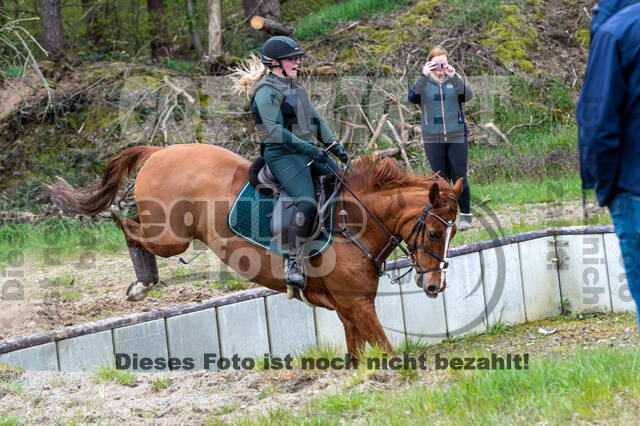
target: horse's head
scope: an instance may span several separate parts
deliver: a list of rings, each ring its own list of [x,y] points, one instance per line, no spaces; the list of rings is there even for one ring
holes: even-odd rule
[[[457,200],[462,191],[464,179],[460,178],[453,187],[447,182],[441,179],[430,183],[428,192],[427,203],[413,222],[414,224],[409,235],[405,238],[413,255],[413,260],[416,266],[416,284],[423,289],[428,297],[434,298],[446,288],[446,270],[448,266],[447,252],[451,240],[456,232],[455,222],[457,213]]]

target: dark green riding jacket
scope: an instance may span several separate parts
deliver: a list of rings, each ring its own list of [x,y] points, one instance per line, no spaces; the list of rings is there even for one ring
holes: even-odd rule
[[[251,105],[256,121],[256,128],[261,144],[261,154],[268,146],[269,150],[282,150],[286,152],[304,154],[311,157],[315,151],[314,142],[314,136],[326,146],[338,140],[313,106],[306,91],[302,85],[291,78],[283,78],[271,73],[257,84],[253,91]],[[340,146],[338,142],[330,151],[336,155]]]

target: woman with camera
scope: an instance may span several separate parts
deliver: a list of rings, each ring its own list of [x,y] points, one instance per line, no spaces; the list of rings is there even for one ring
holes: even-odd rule
[[[460,210],[459,230],[465,230],[471,228],[472,216],[470,212],[470,193],[467,176],[468,147],[466,122],[462,110],[462,103],[470,100],[473,96],[472,91],[464,82],[449,63],[449,56],[446,50],[440,46],[436,46],[429,53],[421,75],[409,92],[408,99],[412,103],[420,105],[423,142],[427,158],[434,173],[439,173],[441,177],[455,182],[461,176],[464,180],[463,191],[458,201]]]

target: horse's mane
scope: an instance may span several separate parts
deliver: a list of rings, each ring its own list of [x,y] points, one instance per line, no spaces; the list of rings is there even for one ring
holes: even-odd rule
[[[407,187],[416,187],[428,188],[431,184],[437,183],[440,193],[440,200],[438,210],[446,207],[449,211],[453,212],[457,211],[457,201],[451,183],[437,174],[428,176],[424,175],[412,175],[394,159],[390,158],[379,159],[374,156],[363,156],[353,164],[353,166],[348,173],[346,179],[347,184],[355,190],[359,190],[365,192],[373,192],[384,190]]]

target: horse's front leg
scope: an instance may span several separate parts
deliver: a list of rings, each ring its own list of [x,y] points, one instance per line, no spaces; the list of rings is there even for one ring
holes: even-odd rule
[[[342,321],[345,333],[347,348],[348,353],[353,357],[356,357],[360,350],[362,350],[365,343],[365,341],[360,333],[356,327],[349,321],[338,313],[339,319]]]
[[[350,297],[348,306],[341,306],[339,303],[336,309],[345,327],[345,332],[347,336],[347,345],[350,356],[358,357],[358,351],[365,342],[369,343],[372,345],[379,344],[386,353],[390,354],[394,353],[393,349],[380,323],[375,309],[374,298],[367,296],[359,296],[355,297]]]

